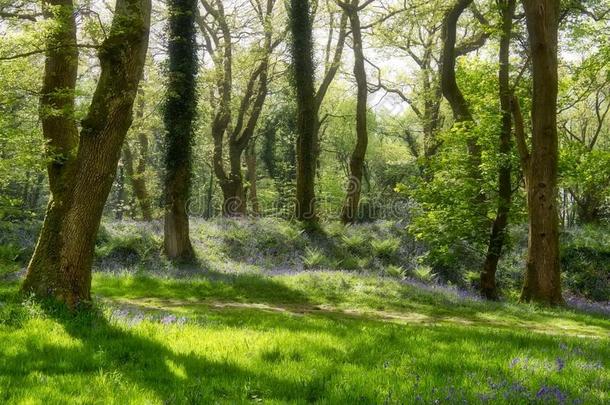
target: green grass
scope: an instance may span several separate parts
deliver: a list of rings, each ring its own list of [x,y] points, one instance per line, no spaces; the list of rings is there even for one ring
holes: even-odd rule
[[[338,273],[317,272],[273,277],[216,273],[196,279],[182,280],[134,276],[95,275],[93,285],[97,310],[70,316],[59,309],[18,300],[16,283],[0,285],[0,403],[155,403],[361,403],[464,403],[546,403],[561,403],[561,399],[593,404],[610,402],[610,319],[561,309],[554,310],[508,304],[490,304],[460,297],[452,291],[430,291],[392,280]]]

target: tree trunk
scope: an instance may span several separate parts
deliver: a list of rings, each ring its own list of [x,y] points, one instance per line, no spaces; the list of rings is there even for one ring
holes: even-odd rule
[[[118,177],[116,181],[117,193],[116,207],[115,212],[115,219],[119,221],[123,219],[125,208],[125,180],[124,165],[119,161],[118,170]]]
[[[137,138],[139,149],[136,165],[133,152],[128,142],[124,143],[123,158],[127,176],[130,180],[136,198],[142,214],[142,219],[147,222],[152,220],[152,208],[145,177],[148,153],[148,139],[145,133],[139,129],[137,134]],[[144,117],[145,102],[142,89],[140,89],[140,98],[136,114],[136,118],[141,124]]]
[[[257,166],[256,145],[255,138],[253,138],[250,143],[246,150],[245,156],[247,171],[247,180],[249,184],[247,192],[247,198],[251,205],[252,213],[257,217],[260,213],[258,200],[257,193]]]
[[[477,183],[477,188],[474,192],[473,201],[479,208],[484,199],[480,187],[482,177],[480,169],[481,161],[481,149],[477,142],[476,138],[472,135],[471,127],[474,121],[467,102],[457,84],[455,69],[456,63],[456,47],[457,25],[459,18],[467,7],[472,3],[472,0],[459,0],[449,11],[445,17],[442,30],[443,48],[441,62],[441,86],[443,95],[450,104],[453,114],[455,122],[461,125],[467,133],[467,143],[470,171],[470,176],[473,181]]]
[[[233,129],[229,128],[232,123],[232,38],[231,33],[224,10],[223,1],[217,0],[214,7],[210,1],[202,0],[202,4],[208,13],[215,19],[222,37],[213,39],[218,44],[222,41],[222,56],[215,59],[219,73],[217,88],[219,95],[219,100],[213,100],[215,113],[213,117],[212,134],[214,141],[213,169],[223,192],[223,204],[222,211],[224,216],[245,216],[247,212],[247,203],[241,166],[242,156],[254,134],[258,120],[265,102],[268,90],[268,79],[269,59],[274,48],[281,42],[273,40],[273,25],[271,19],[276,0],[267,0],[265,8],[258,8],[257,13],[263,23],[264,35],[263,49],[264,53],[260,62],[252,72],[245,89],[245,93],[241,101]],[[225,135],[228,131],[228,141],[229,169],[225,172],[223,152]],[[203,35],[209,38],[210,27],[206,25],[205,19],[199,19]]]
[[[243,149],[239,148],[235,143],[229,144],[229,152],[230,170],[226,180],[221,182],[221,188],[223,192],[223,215],[233,217],[241,217],[246,216],[246,210],[247,206],[246,201],[243,178],[241,170],[241,160]]]
[[[318,121],[314,85],[313,41],[311,5],[309,0],[290,0],[290,25],[292,44],[292,60],[297,108],[297,164],[296,187],[295,218],[311,226],[317,224],[317,218],[315,208],[315,189],[317,134]]]
[[[127,177],[131,180],[131,184],[138,204],[142,214],[142,219],[145,221],[152,221],[152,209],[144,175],[145,173],[145,158],[141,154],[138,161],[137,170],[134,164],[134,155],[128,142],[126,142],[123,149],[123,157],[124,165]],[[140,153],[142,154],[142,149]]]
[[[356,145],[351,156],[349,166],[349,178],[345,201],[343,206],[341,218],[344,224],[356,222],[358,215],[358,210],[362,187],[362,180],[364,168],[364,161],[368,143],[367,120],[367,106],[368,90],[363,49],[360,21],[358,13],[359,9],[359,0],[352,0],[350,5],[342,3],[348,15],[350,22],[353,40],[353,48],[355,61],[354,66],[354,74],[356,79],[357,85],[356,129],[357,139]]]
[[[210,171],[210,179],[208,185],[208,187],[206,193],[206,205],[205,218],[208,219],[212,217],[214,213],[214,210],[212,206],[214,187],[214,173]]]
[[[166,130],[166,148],[165,208],[164,223],[164,252],[172,260],[188,262],[193,260],[195,256],[189,236],[188,200],[190,196],[192,161],[193,122],[196,114],[196,75],[198,66],[196,52],[195,27],[195,17],[197,10],[196,0],[170,0],[169,5],[169,80],[164,118]]]
[[[122,144],[131,122],[132,107],[142,73],[147,48],[151,6],[149,0],[118,0],[111,29],[99,52],[101,73],[87,116],[82,122],[80,141],[76,155],[67,155],[61,165],[56,160],[50,164],[49,177],[53,185],[44,223],[22,288],[24,292],[59,300],[74,308],[81,303],[90,301],[91,269],[95,240],[103,209],[115,176]],[[49,82],[66,74],[74,74],[79,59],[61,53],[73,47],[58,47],[56,42],[50,43],[45,70],[45,85],[41,102],[42,108],[49,107],[49,95],[63,89],[62,95],[73,93],[75,81],[64,81],[58,86],[48,86]],[[64,150],[75,139],[66,140],[66,133],[57,131],[62,127],[74,132],[74,122],[71,116],[54,117],[55,125],[42,125],[45,136]],[[55,27],[70,39],[70,44],[75,44],[74,25],[74,10],[71,1],[62,1],[64,20]],[[69,110],[74,104],[73,94],[71,100],[64,99]],[[53,35],[48,39],[54,42]]]
[[[498,294],[496,280],[496,273],[498,264],[504,244],[512,193],[511,186],[511,159],[510,154],[512,149],[511,140],[512,122],[510,105],[511,101],[510,78],[510,47],[513,19],[516,6],[516,0],[501,0],[499,4],[502,16],[502,37],[500,42],[499,61],[499,77],[500,103],[502,118],[502,124],[499,142],[500,162],[498,177],[498,203],[496,217],[493,223],[486,257],[480,277],[481,292],[484,297],[491,300],[498,300]]]
[[[557,50],[558,42],[559,0],[523,0],[528,29],[533,75],[532,126],[532,147],[528,178],[528,198],[529,232],[528,254],[526,276],[520,300],[526,302],[533,301],[551,305],[562,304],[559,251],[558,198],[557,181],[558,163],[557,106],[558,80]]]

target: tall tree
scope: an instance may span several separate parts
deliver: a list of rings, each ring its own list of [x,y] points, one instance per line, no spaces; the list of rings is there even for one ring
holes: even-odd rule
[[[166,133],[166,156],[164,246],[165,253],[171,260],[188,261],[194,260],[194,253],[189,236],[189,221],[187,207],[190,192],[191,178],[193,125],[196,111],[196,86],[197,62],[195,28],[195,18],[197,10],[196,0],[169,0],[169,64],[167,97],[164,114]]]
[[[515,131],[521,136],[518,140],[522,154],[522,161],[526,162],[527,191],[529,224],[528,256],[525,280],[521,296],[523,302],[533,301],[553,305],[563,304],[561,290],[559,248],[558,190],[557,186],[558,164],[557,99],[558,91],[558,29],[560,9],[560,0],[523,0],[528,32],[533,75],[532,124],[532,143],[531,152],[525,152],[524,131]]]
[[[246,214],[247,206],[242,169],[242,157],[253,136],[268,93],[270,58],[273,51],[280,43],[281,37],[274,40],[273,34],[272,16],[276,0],[266,0],[264,6],[257,2],[255,8],[256,16],[264,33],[261,47],[255,47],[252,53],[261,55],[250,74],[236,116],[232,113],[234,86],[233,34],[222,1],[201,0],[204,9],[213,21],[214,26],[204,17],[197,18],[205,43],[206,50],[211,54],[217,71],[216,86],[216,95],[211,97],[213,116],[211,132],[214,142],[213,167],[223,193],[223,214],[227,216],[242,216]],[[225,141],[228,147],[228,167],[225,167]]]
[[[311,5],[309,0],[290,0],[290,26],[292,37],[293,79],[295,88],[297,105],[297,178],[295,215],[298,220],[308,223],[313,223],[317,220],[315,212],[315,191],[314,187],[316,166],[316,159],[317,139],[316,135],[318,120],[316,108],[314,83],[315,77],[315,71],[313,59],[313,39]]]
[[[496,273],[499,259],[503,248],[510,209],[512,192],[511,187],[511,163],[510,155],[512,147],[511,142],[512,122],[511,115],[510,62],[509,58],[513,21],[516,5],[516,0],[499,0],[498,5],[500,9],[502,24],[499,55],[499,93],[502,123],[499,141],[500,164],[498,174],[498,204],[495,219],[493,223],[486,258],[482,270],[480,279],[482,296],[495,301],[498,297],[496,281]]]
[[[291,0],[289,12],[289,22],[291,34],[291,43],[293,75],[293,83],[295,88],[297,105],[297,160],[295,218],[309,226],[315,226],[317,219],[315,204],[315,181],[319,152],[319,134],[321,123],[319,114],[322,103],[339,69],[347,31],[347,14],[342,12],[337,41],[333,52],[331,52],[331,39],[334,31],[334,14],[330,13],[331,22],[329,32],[329,41],[327,45],[325,73],[317,91],[315,87],[315,68],[313,60],[314,47],[313,38],[313,17],[310,1]]]
[[[371,2],[365,2],[362,6],[359,0],[351,0],[349,3],[338,1],[338,4],[343,8],[349,19],[350,23],[353,42],[354,62],[354,74],[357,85],[356,130],[357,140],[349,162],[349,175],[345,201],[342,210],[341,218],[343,223],[354,223],[358,216],[358,210],[362,186],[362,181],[364,169],[364,163],[368,142],[367,114],[368,87],[365,66],[365,58],[363,49],[362,34],[359,12],[367,6]]]
[[[44,4],[45,16],[54,23],[47,38],[44,80],[40,102],[44,136],[48,143],[50,161],[48,171],[51,194],[43,226],[22,287],[24,292],[60,300],[73,309],[80,303],[90,301],[91,269],[95,240],[103,209],[115,176],[123,142],[132,118],[132,110],[143,68],[148,45],[151,5],[150,0],[117,0],[111,28],[99,51],[101,74],[86,117],[82,120],[80,134],[73,115],[78,58],[74,4],[72,0],[46,0]]]

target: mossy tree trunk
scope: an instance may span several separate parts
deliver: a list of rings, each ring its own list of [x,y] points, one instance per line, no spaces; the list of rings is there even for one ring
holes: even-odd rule
[[[169,63],[167,96],[164,114],[164,120],[166,132],[166,148],[165,165],[166,169],[165,184],[164,245],[164,253],[172,260],[188,262],[193,260],[195,255],[190,241],[189,232],[188,201],[190,196],[192,160],[193,124],[196,112],[196,77],[198,66],[197,61],[195,31],[195,18],[197,11],[197,0],[169,0],[169,14],[168,32],[169,40]]]
[[[54,20],[53,31],[48,37],[43,89],[41,99],[41,116],[43,123],[43,132],[53,158],[48,167],[51,195],[44,222],[22,289],[26,293],[32,293],[44,298],[54,298],[73,308],[82,303],[90,301],[91,269],[95,240],[103,209],[115,176],[123,142],[131,122],[133,104],[142,72],[147,48],[150,22],[150,0],[117,0],[112,26],[107,38],[102,44],[99,51],[101,74],[79,136],[74,120],[74,93],[78,60],[76,37],[75,10],[71,0],[49,0],[44,4],[47,18]]]

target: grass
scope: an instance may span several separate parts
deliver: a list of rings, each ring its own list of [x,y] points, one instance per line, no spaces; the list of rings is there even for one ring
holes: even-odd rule
[[[337,272],[312,272],[294,275],[268,276],[214,273],[185,280],[144,276],[96,274],[93,283],[97,309],[72,316],[55,307],[44,307],[29,301],[22,303],[16,295],[17,284],[2,284],[0,293],[0,403],[154,403],[350,403],[516,403],[608,403],[610,399],[610,321],[600,316],[561,309],[552,310],[503,303],[490,304],[445,288],[424,288],[417,283]]]
[[[610,403],[610,318],[591,312],[601,308],[579,298],[573,307],[586,308],[589,312],[482,301],[469,291],[435,284],[435,272],[419,260],[423,250],[401,227],[387,221],[350,227],[328,223],[320,233],[306,233],[290,222],[264,218],[256,221],[220,220],[193,223],[193,241],[200,263],[176,268],[160,254],[161,228],[159,223],[140,224],[126,221],[106,223],[98,236],[93,287],[95,307],[72,316],[60,308],[19,298],[17,280],[35,242],[35,231],[13,229],[0,235],[0,403],[166,404],[209,403],[319,403],[323,404],[486,403]],[[585,232],[571,236],[575,243],[596,239]],[[476,283],[477,272],[466,276],[468,285]],[[515,268],[521,268],[521,256],[514,254]],[[513,277],[502,269],[500,275]]]

